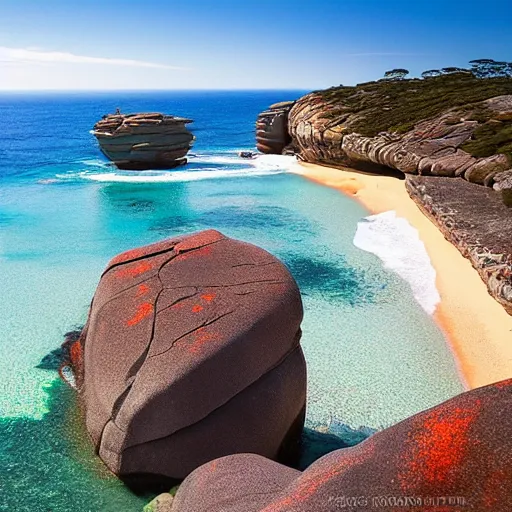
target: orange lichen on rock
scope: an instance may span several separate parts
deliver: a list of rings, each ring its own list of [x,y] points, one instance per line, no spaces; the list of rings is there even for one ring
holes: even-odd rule
[[[70,350],[70,360],[73,366],[81,365],[83,360],[83,352],[81,342],[78,340],[71,345]]]
[[[461,407],[438,407],[421,417],[415,428],[409,434],[409,438],[405,448],[403,469],[400,473],[400,481],[403,490],[409,489],[418,481],[437,485],[447,480],[451,472],[458,468],[471,448],[468,430],[479,414],[481,404],[481,400],[476,400],[471,406]]]
[[[138,306],[136,314],[126,322],[126,326],[133,326],[139,323],[145,318],[152,314],[154,310],[154,305],[148,302],[145,302]]]
[[[187,252],[179,252],[179,250],[177,250],[177,255],[176,259],[181,260],[190,259],[188,258],[196,257],[207,256],[211,254],[212,250],[210,246],[205,246],[197,249],[191,250],[185,251]]]
[[[137,297],[143,296],[143,295],[147,294],[150,290],[149,286],[148,286],[145,284],[141,284],[138,286],[137,293]]]
[[[198,328],[193,334],[193,343],[189,346],[188,350],[190,353],[197,354],[201,349],[204,344],[207,343],[218,340],[219,339],[218,335],[207,331],[205,327]]]
[[[213,293],[208,293],[210,294],[204,294],[200,296],[203,299],[208,302],[210,302],[217,296]]]
[[[289,507],[300,504],[313,497],[320,487],[331,480],[341,475],[351,468],[368,460],[374,452],[374,445],[372,439],[368,439],[362,444],[346,451],[340,459],[331,468],[327,470],[322,466],[315,468],[303,477],[289,495],[279,501],[270,504],[261,511],[263,512],[277,512],[285,510]]]
[[[130,250],[120,254],[111,260],[109,264],[109,267],[144,257],[148,253],[148,249],[145,247],[141,247],[143,248],[138,248]]]
[[[116,277],[120,278],[131,277],[135,277],[152,269],[153,267],[151,263],[147,261],[142,261],[135,264],[128,265],[116,271]]]
[[[200,305],[197,304],[192,307],[192,312],[196,313],[202,311],[204,308]]]

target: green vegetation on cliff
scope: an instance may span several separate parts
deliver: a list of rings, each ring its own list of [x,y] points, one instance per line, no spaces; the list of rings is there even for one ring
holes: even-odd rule
[[[468,72],[459,72],[419,79],[382,80],[350,86],[340,86],[316,92],[332,107],[322,116],[342,124],[345,118],[351,117],[349,130],[365,136],[375,136],[382,131],[404,133],[410,130],[420,121],[432,118],[452,109],[463,108],[467,112],[469,107],[475,103],[475,109],[469,118],[483,123],[475,132],[472,140],[462,148],[475,156],[487,156],[498,153],[512,154],[512,120],[490,120],[491,116],[478,103],[493,97],[504,95],[512,95],[512,78],[504,77],[478,78]],[[360,114],[355,120],[353,114]]]

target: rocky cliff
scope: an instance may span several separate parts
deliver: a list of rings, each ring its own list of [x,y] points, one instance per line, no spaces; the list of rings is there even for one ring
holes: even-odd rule
[[[487,285],[490,294],[512,315],[512,213],[503,203],[495,191],[463,180],[429,176],[407,176],[406,187],[410,195],[426,215],[436,223],[447,239],[457,246],[460,251],[472,264]]]
[[[193,120],[156,113],[121,114],[117,113],[105,116],[94,125],[93,133],[98,141],[101,151],[121,169],[133,170],[164,169],[173,168],[187,162],[185,157],[193,142],[194,136],[185,126]]]
[[[338,87],[308,94],[295,102],[288,115],[288,130],[298,157],[307,162],[358,168],[379,173],[394,170],[408,175],[407,188],[412,198],[471,262],[486,283],[491,294],[512,314],[512,212],[512,203],[512,78],[477,78],[469,73],[456,73],[422,80],[384,80],[351,87]]]
[[[301,158],[309,162],[368,168],[379,171],[384,168],[393,169],[409,174],[462,177],[469,181],[490,186],[502,182],[501,189],[505,180],[510,177],[512,165],[512,80],[508,78],[482,80],[466,75],[448,76],[417,80],[373,82],[352,87],[342,87],[308,94],[297,101],[289,113],[289,131]]]
[[[263,153],[276,154],[283,154],[291,142],[291,138],[288,131],[288,118],[289,112],[294,104],[292,100],[271,105],[271,106],[259,115],[256,123],[256,140],[258,150]]]

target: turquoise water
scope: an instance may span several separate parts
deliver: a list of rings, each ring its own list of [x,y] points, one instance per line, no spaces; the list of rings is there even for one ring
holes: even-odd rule
[[[269,92],[170,96],[82,97],[44,98],[0,97],[0,112],[11,119],[10,128],[1,128],[0,255],[2,274],[0,352],[0,510],[82,511],[139,510],[148,499],[134,496],[105,471],[83,436],[72,393],[60,383],[54,372],[36,368],[43,357],[59,345],[65,332],[83,323],[100,274],[110,258],[121,251],[181,233],[210,228],[259,245],[283,259],[301,287],[305,308],[303,345],[308,365],[308,426],[321,427],[334,420],[353,426],[385,427],[462,391],[451,354],[439,329],[415,300],[408,283],[383,266],[379,258],[354,246],[353,242],[358,222],[367,214],[360,205],[339,193],[287,172],[291,162],[285,158],[263,157],[255,163],[238,159],[236,150],[253,148],[252,132],[255,114],[272,102],[289,98],[294,93]],[[145,174],[117,173],[102,160],[92,138],[87,132],[94,120],[118,103],[136,110],[158,109],[195,118],[198,141],[190,165],[177,171]]]

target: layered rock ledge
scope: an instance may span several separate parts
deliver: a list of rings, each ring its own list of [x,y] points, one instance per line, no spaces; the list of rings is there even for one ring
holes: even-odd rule
[[[491,189],[461,180],[439,177],[407,176],[406,187],[410,195],[425,214],[433,220],[447,239],[453,243],[472,264],[487,285],[490,294],[512,315],[512,212],[503,203],[497,193]]]
[[[276,154],[284,154],[288,152],[293,152],[290,144],[292,140],[288,130],[288,117],[290,110],[294,104],[292,100],[271,105],[267,110],[259,114],[256,124],[256,138],[257,148],[261,153]]]
[[[94,125],[93,133],[98,141],[101,151],[109,159],[120,169],[133,170],[164,169],[173,168],[186,163],[185,157],[192,145],[195,136],[185,127],[193,120],[159,113],[117,114],[107,115]]]

